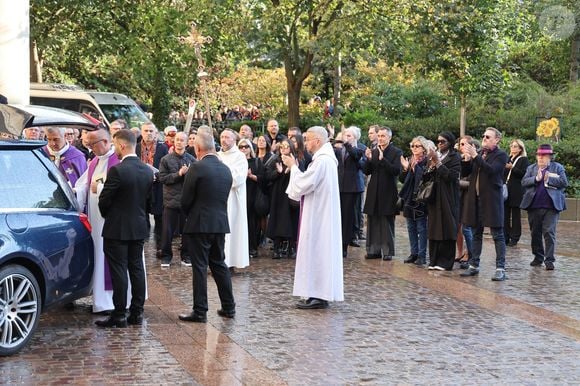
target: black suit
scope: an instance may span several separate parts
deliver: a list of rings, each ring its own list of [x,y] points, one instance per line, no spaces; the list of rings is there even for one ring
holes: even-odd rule
[[[207,269],[209,265],[217,286],[223,311],[234,312],[235,308],[230,272],[225,262],[224,248],[225,234],[230,232],[227,211],[227,203],[232,183],[232,176],[228,167],[219,160],[215,154],[208,154],[199,161],[191,165],[185,177],[182,195],[182,208],[186,218],[183,234],[192,258],[193,279],[194,313],[205,315],[208,309],[207,294]]]
[[[127,271],[131,280],[132,296],[130,310],[132,314],[142,314],[145,297],[145,278],[143,262],[143,247],[144,239],[148,237],[147,216],[147,200],[153,181],[153,172],[134,155],[126,158],[119,164],[109,169],[106,181],[99,198],[99,209],[105,220],[102,233],[104,240],[104,252],[110,267],[113,290],[113,301],[115,308],[113,317],[124,318],[127,301]]]

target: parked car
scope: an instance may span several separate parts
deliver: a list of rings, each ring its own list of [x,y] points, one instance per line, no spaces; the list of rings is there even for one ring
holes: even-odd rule
[[[78,114],[62,110],[37,106],[16,107],[8,105],[0,105],[0,356],[13,355],[26,346],[36,329],[42,312],[90,294],[94,264],[92,240],[87,216],[81,213],[72,189],[56,167],[39,149],[47,142],[17,139],[21,131],[27,127],[61,126],[95,130],[95,123]]]
[[[92,90],[86,91],[77,86],[49,83],[31,83],[30,90],[30,100],[32,105],[37,105],[46,106],[64,109],[80,113],[90,114],[96,118],[101,117],[107,126],[116,119],[123,119],[128,123],[129,127],[140,127],[142,124],[150,121],[140,107],[130,98],[123,94],[106,92],[101,92]]]

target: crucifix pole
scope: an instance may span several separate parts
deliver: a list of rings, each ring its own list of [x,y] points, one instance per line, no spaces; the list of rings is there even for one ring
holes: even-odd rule
[[[192,23],[189,35],[181,40],[191,45],[194,49],[194,52],[198,62],[198,71],[197,76],[201,83],[202,90],[206,111],[206,115],[209,127],[213,130],[211,118],[210,103],[209,103],[207,79],[209,75],[205,70],[205,63],[201,53],[201,50],[204,44],[212,42],[212,38],[208,36],[203,36],[197,31],[196,24]]]

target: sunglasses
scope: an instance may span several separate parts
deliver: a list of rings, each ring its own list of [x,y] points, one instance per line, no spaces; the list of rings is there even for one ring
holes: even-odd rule
[[[437,141],[438,144],[443,144],[448,142],[449,141],[442,139],[440,139],[438,140]]]
[[[412,145],[409,147],[414,148],[423,148],[423,146],[421,145]]]
[[[481,138],[486,139],[491,139],[492,137],[488,135],[483,135],[483,137]]]
[[[249,146],[247,145],[242,145],[238,147],[240,148],[238,149],[249,149]]]

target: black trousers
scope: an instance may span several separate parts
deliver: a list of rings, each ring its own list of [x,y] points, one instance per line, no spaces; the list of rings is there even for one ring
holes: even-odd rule
[[[364,191],[359,193],[356,193],[357,195],[355,203],[354,229],[354,238],[362,238],[363,233],[364,221],[363,212],[362,214],[363,206],[362,204]]]
[[[154,214],[154,229],[155,245],[157,250],[161,249],[162,230],[163,216],[162,214]]]
[[[174,208],[164,208],[162,226],[161,250],[163,259],[170,261],[173,257],[172,244],[173,237],[176,231],[180,229],[185,217],[180,209]],[[187,248],[182,239],[181,242],[181,257],[182,259],[186,256],[190,256],[187,252]]]
[[[353,239],[355,235],[354,231],[355,227],[355,215],[356,207],[355,209],[357,195],[360,193],[340,192],[341,217],[342,235],[343,252],[346,251],[348,245]]]
[[[193,234],[183,234],[184,239],[189,251],[191,251],[193,276],[193,296],[194,300],[193,311],[199,314],[204,314],[208,311],[207,290],[207,269],[210,268],[217,287],[221,303],[222,309],[227,312],[235,310],[235,302],[233,294],[231,278],[229,269],[225,263],[224,247],[225,239],[225,234],[207,233],[195,233]]]
[[[506,243],[511,242],[509,241],[518,242],[521,236],[522,229],[521,228],[521,209],[518,207],[511,207],[505,204],[504,211],[504,227],[505,239]]]
[[[131,297],[130,312],[137,314],[142,313],[145,300],[146,286],[146,281],[143,260],[143,250],[144,240],[131,240],[129,241],[104,238],[104,251],[110,270],[113,289],[113,303],[115,308],[113,312],[114,317],[126,317],[128,276],[131,283]]]

